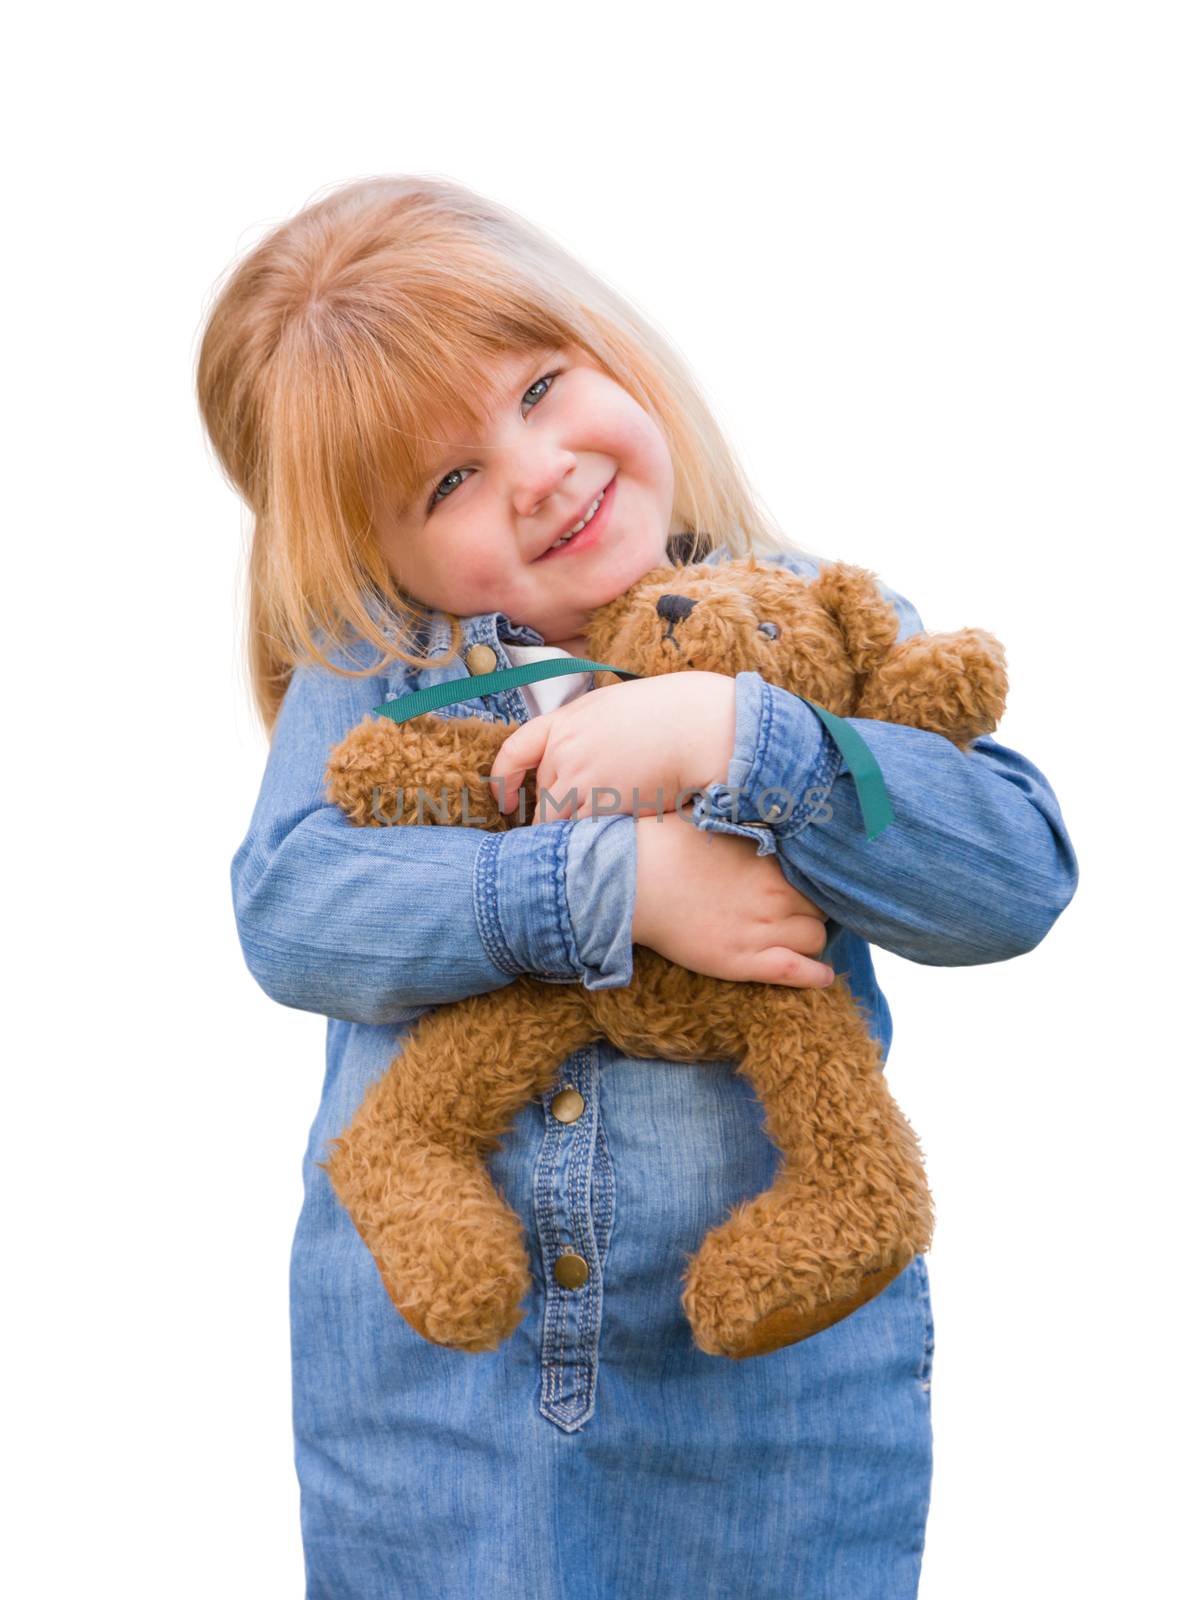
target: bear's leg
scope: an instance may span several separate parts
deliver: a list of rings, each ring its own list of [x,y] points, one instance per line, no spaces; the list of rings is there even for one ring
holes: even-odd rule
[[[882,1072],[880,1053],[841,978],[827,991],[761,986],[745,1010],[745,1054],[739,1069],[751,1080],[766,1112],[766,1130],[783,1155],[771,1190],[737,1207],[724,1223],[712,1229],[688,1264],[682,1300],[698,1345],[705,1352],[737,1358],[763,1354],[821,1332],[879,1294],[931,1240],[932,1207],[916,1137],[892,1098]]]
[[[552,1086],[564,1057],[596,1036],[583,989],[522,978],[504,988],[439,1008],[418,1020],[387,1072],[371,1086],[348,1129],[330,1144],[329,1160],[320,1163],[375,1260],[389,1297],[413,1329],[432,1342],[469,1351],[494,1350],[522,1321],[521,1301],[532,1283],[520,1222],[496,1189],[484,1160],[523,1105]]]

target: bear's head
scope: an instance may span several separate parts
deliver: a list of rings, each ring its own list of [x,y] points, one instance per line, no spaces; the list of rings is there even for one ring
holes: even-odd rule
[[[589,656],[647,677],[690,669],[732,675],[747,670],[842,717],[868,717],[917,727],[944,735],[960,747],[995,729],[1004,710],[1007,687],[1003,647],[991,633],[971,628],[948,634],[919,634],[899,644],[897,614],[880,592],[872,572],[840,562],[825,563],[815,578],[803,578],[774,563],[748,557],[711,564],[655,567],[623,594],[593,611],[587,631]],[[608,673],[597,673],[596,687],[621,681]]]

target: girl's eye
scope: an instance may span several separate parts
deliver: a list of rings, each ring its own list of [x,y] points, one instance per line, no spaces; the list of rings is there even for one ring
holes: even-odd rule
[[[431,512],[449,496],[458,485],[454,480],[464,481],[464,475],[474,470],[469,468],[454,468],[434,488],[427,504],[427,511]],[[548,386],[531,402],[534,406],[542,399],[555,379],[560,375],[560,370],[539,377],[524,393],[521,404],[542,385]],[[441,491],[449,484],[448,493],[442,495]]]
[[[451,481],[455,479],[463,479],[463,474],[471,469],[457,468],[448,473],[435,487],[429,500],[427,508],[429,513],[449,495],[441,495],[441,490],[447,485],[451,485],[450,493],[458,485]]]
[[[551,385],[555,378],[561,374],[558,372],[554,372],[545,375],[537,379],[525,392],[524,398],[531,394],[542,384]],[[538,402],[548,391],[547,389],[537,396]]]

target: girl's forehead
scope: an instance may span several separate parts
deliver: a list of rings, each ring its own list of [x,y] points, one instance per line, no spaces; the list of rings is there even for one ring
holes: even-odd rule
[[[462,445],[474,442],[481,428],[542,374],[544,364],[562,351],[552,345],[493,353],[484,353],[460,375],[455,386],[456,394],[448,401],[430,407],[428,434],[436,441],[430,448],[435,456],[441,441]]]
[[[515,348],[484,357],[479,366],[479,380],[484,398],[491,401],[502,398],[510,388],[530,373],[533,379],[540,374],[535,370],[539,363],[564,352],[560,347],[548,343],[529,347]]]

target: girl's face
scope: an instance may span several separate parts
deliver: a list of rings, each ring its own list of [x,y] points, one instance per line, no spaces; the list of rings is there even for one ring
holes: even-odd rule
[[[375,524],[384,558],[397,583],[423,605],[463,616],[495,611],[539,631],[547,642],[578,650],[590,611],[623,593],[665,557],[674,494],[674,474],[665,435],[653,418],[582,351],[516,352],[496,362],[499,397],[481,440],[451,431],[430,476],[410,505],[382,507]],[[598,497],[603,497],[590,525],[559,549],[549,548],[590,513]]]

